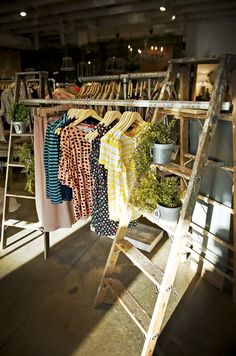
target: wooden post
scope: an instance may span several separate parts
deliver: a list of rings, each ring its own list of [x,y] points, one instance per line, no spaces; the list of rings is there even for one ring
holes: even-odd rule
[[[232,215],[233,221],[233,245],[234,249],[233,254],[233,275],[234,279],[233,292],[233,299],[236,303],[236,119],[234,118],[233,117],[232,126],[232,130],[233,156],[233,160],[234,164],[233,171],[233,204],[234,214]],[[235,106],[236,104],[236,99],[235,101]]]
[[[186,159],[185,154],[188,153],[188,119],[187,119],[183,117],[181,118],[180,119],[180,165],[181,167],[185,167],[185,164],[184,166]],[[182,178],[181,181],[181,191],[184,191],[186,188],[186,186]]]

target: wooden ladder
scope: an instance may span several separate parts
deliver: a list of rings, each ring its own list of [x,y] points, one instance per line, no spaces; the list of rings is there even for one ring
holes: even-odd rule
[[[7,249],[7,237],[5,233],[6,228],[10,226],[22,229],[27,229],[33,231],[41,231],[44,235],[44,258],[47,258],[49,251],[49,233],[44,232],[43,228],[37,225],[37,223],[31,223],[26,221],[22,221],[15,219],[7,219],[7,215],[9,214],[9,199],[13,198],[16,199],[26,199],[35,200],[35,196],[27,194],[16,194],[11,191],[12,171],[13,168],[22,168],[25,166],[22,163],[13,161],[14,155],[13,153],[15,145],[14,139],[24,141],[30,139],[33,143],[33,138],[34,136],[31,124],[28,132],[24,134],[18,134],[14,132],[13,128],[13,124],[11,121],[9,138],[5,182],[4,194],[3,207],[2,219],[1,234],[1,250]],[[50,97],[52,97],[51,91],[48,80],[48,72],[36,71],[38,72],[22,72],[16,73],[16,81],[14,97],[14,102],[16,103],[19,101],[21,84],[23,85],[27,98],[29,98],[28,90],[27,85],[27,78],[29,77],[35,81],[39,82],[40,98],[45,98],[45,88],[47,88]]]
[[[117,233],[112,245],[98,290],[95,303],[98,304],[105,302],[106,295],[109,291],[115,296],[141,330],[145,336],[145,341],[141,355],[143,356],[152,355],[158,338],[161,332],[164,317],[170,296],[174,286],[174,282],[181,259],[181,255],[186,252],[187,245],[189,234],[189,229],[194,208],[199,192],[201,182],[207,162],[209,147],[215,131],[222,106],[230,72],[235,68],[235,57],[230,55],[225,55],[218,58],[213,58],[212,63],[218,63],[218,69],[205,121],[199,141],[198,147],[192,170],[183,171],[179,175],[183,177],[191,172],[187,189],[181,212],[180,218],[176,228],[172,230],[156,222],[161,227],[165,229],[172,238],[172,244],[164,273],[150,260],[137,249],[129,242],[124,240],[125,235],[129,221],[128,207],[124,208]],[[112,277],[120,252],[130,259],[132,263],[150,279],[154,283],[158,290],[158,294],[156,302],[151,318],[130,293],[126,290],[121,281]],[[178,73],[184,78],[189,71],[191,63],[202,63],[193,58],[189,60],[185,59],[173,60],[170,62],[160,95],[159,99],[162,100],[165,95],[167,85],[174,84]],[[156,109],[154,115],[153,123],[160,121],[160,109]],[[234,191],[234,204],[236,201],[236,196]],[[209,63],[206,58],[203,63]],[[149,217],[144,212],[144,216]]]

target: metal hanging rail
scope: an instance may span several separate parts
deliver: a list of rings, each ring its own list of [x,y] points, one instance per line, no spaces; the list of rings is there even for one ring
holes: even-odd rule
[[[179,110],[180,109],[191,109],[208,110],[209,105],[209,101],[177,101],[155,100],[106,100],[98,99],[100,100],[86,99],[82,99],[76,100],[78,99],[68,100],[64,99],[60,100],[54,99],[27,99],[22,101],[27,105],[37,106],[42,104],[51,105],[62,105],[67,104],[76,106],[77,105],[83,105],[90,106],[94,105],[99,106],[104,106],[127,107],[139,107],[154,108],[175,109]],[[222,106],[222,111],[229,111],[231,108],[231,102],[224,102]]]
[[[140,73],[130,73],[126,74],[110,75],[98,76],[94,76],[78,77],[78,80],[81,82],[100,81],[111,81],[129,79],[149,79],[164,78],[166,74],[165,70],[160,72]]]

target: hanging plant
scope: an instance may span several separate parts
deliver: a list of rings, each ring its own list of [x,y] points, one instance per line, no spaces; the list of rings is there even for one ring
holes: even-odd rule
[[[26,181],[25,190],[32,194],[34,194],[35,182],[34,161],[34,155],[33,144],[31,143],[24,143],[19,149],[17,156],[18,157],[20,162],[24,164],[24,168],[23,168],[22,172],[26,174]]]

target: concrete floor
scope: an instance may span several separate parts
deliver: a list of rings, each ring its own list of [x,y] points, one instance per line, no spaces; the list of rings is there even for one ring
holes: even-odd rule
[[[140,356],[144,340],[143,335],[118,302],[108,307],[94,308],[94,302],[97,290],[112,242],[110,238],[100,237],[90,231],[89,221],[78,222],[72,229],[61,229],[50,234],[51,254],[47,260],[43,260],[43,238],[39,232],[28,233],[24,230],[10,228],[6,230],[9,237],[7,249],[0,253],[0,356],[134,356]],[[178,295],[172,295],[165,318],[165,326],[159,339],[154,355],[159,356],[236,356],[236,307],[231,296],[217,289],[193,273],[189,260],[180,266],[175,285]],[[156,292],[153,284],[128,261],[125,256],[121,255],[116,273],[127,287],[146,310],[151,314],[156,298]],[[164,237],[149,256],[160,268],[164,269],[170,246],[170,241]],[[27,201],[27,205],[20,201],[22,205],[12,216],[24,219],[24,215],[34,211],[33,202]]]

